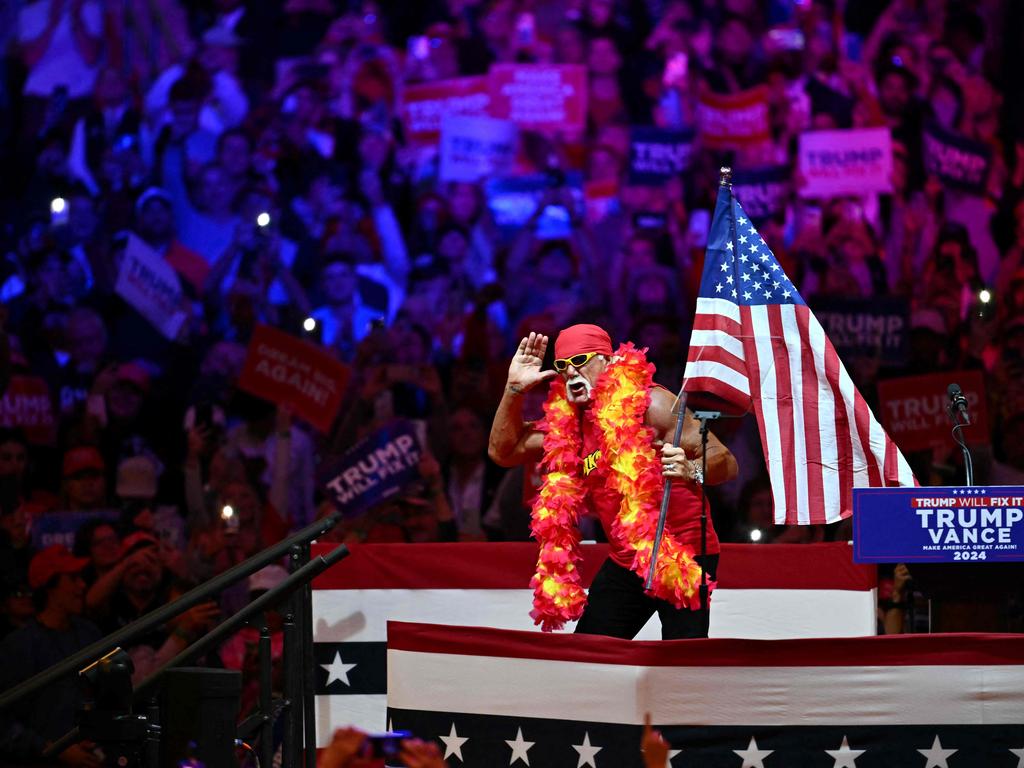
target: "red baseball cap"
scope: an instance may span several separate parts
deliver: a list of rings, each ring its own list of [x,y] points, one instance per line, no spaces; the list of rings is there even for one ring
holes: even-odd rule
[[[566,359],[578,354],[590,352],[610,356],[613,352],[609,334],[599,326],[590,324],[577,324],[569,327],[560,332],[555,342],[554,354],[556,359]]]
[[[70,449],[64,454],[62,476],[67,477],[86,470],[105,471],[105,463],[99,451],[94,446],[79,446]]]
[[[144,366],[136,362],[128,362],[118,366],[115,377],[117,382],[123,382],[135,386],[138,390],[144,394],[149,392],[151,384],[151,378],[149,373]]]
[[[31,560],[28,571],[28,578],[29,586],[33,589],[37,589],[45,585],[50,579],[59,574],[80,572],[89,562],[88,558],[74,556],[65,545],[54,544],[38,552]]]
[[[135,531],[124,538],[122,542],[121,551],[121,556],[125,557],[135,551],[149,546],[158,547],[159,543],[158,539],[150,533],[143,531]]]

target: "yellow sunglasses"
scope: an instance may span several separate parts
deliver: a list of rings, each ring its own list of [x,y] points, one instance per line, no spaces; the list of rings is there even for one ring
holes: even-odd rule
[[[586,353],[581,353],[565,359],[555,359],[552,364],[556,372],[564,372],[570,364],[577,369],[581,368],[589,362],[592,358],[598,354],[597,352],[588,352]]]

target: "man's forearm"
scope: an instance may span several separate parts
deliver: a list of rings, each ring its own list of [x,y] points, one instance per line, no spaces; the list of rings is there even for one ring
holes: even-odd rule
[[[527,427],[522,418],[522,400],[523,390],[515,384],[507,384],[492,423],[488,446],[488,453],[491,459],[501,466],[510,466],[515,463],[514,458],[516,449],[526,432]]]

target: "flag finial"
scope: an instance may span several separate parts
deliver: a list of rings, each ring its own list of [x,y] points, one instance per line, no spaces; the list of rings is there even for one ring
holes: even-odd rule
[[[722,166],[720,169],[720,186],[725,187],[731,187],[732,183],[731,179],[732,175],[732,168],[727,166]]]

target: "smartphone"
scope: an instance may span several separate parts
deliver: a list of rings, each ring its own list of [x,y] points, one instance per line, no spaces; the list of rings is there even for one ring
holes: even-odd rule
[[[663,84],[666,86],[674,86],[682,82],[686,79],[688,72],[688,54],[684,52],[680,52],[673,55],[666,63],[663,75]]]
[[[635,229],[647,231],[662,231],[666,228],[667,222],[667,214],[664,212],[646,211],[637,211],[633,217],[633,225]]]
[[[429,57],[430,51],[430,40],[425,36],[421,35],[410,37],[407,44],[408,55],[419,61],[425,60]]]
[[[68,222],[69,218],[69,205],[66,199],[59,197],[54,197],[50,203],[50,224],[52,228],[65,226]]]
[[[408,731],[395,731],[386,733],[368,734],[365,741],[367,753],[363,756],[375,759],[386,759],[397,758],[401,749],[401,742],[406,739],[412,738],[413,734]]]
[[[220,516],[224,524],[226,533],[233,534],[237,533],[239,529],[239,523],[238,516],[230,505],[224,505],[221,509]]]
[[[771,48],[778,51],[803,51],[805,47],[805,38],[801,29],[785,28],[774,28],[767,31],[767,39]]]
[[[517,42],[520,47],[532,47],[535,41],[535,18],[533,12],[523,12],[518,17],[516,23],[516,36]]]
[[[688,231],[691,237],[692,244],[697,247],[706,247],[707,243],[710,224],[710,212],[705,209],[696,209],[690,212],[688,227]]]

